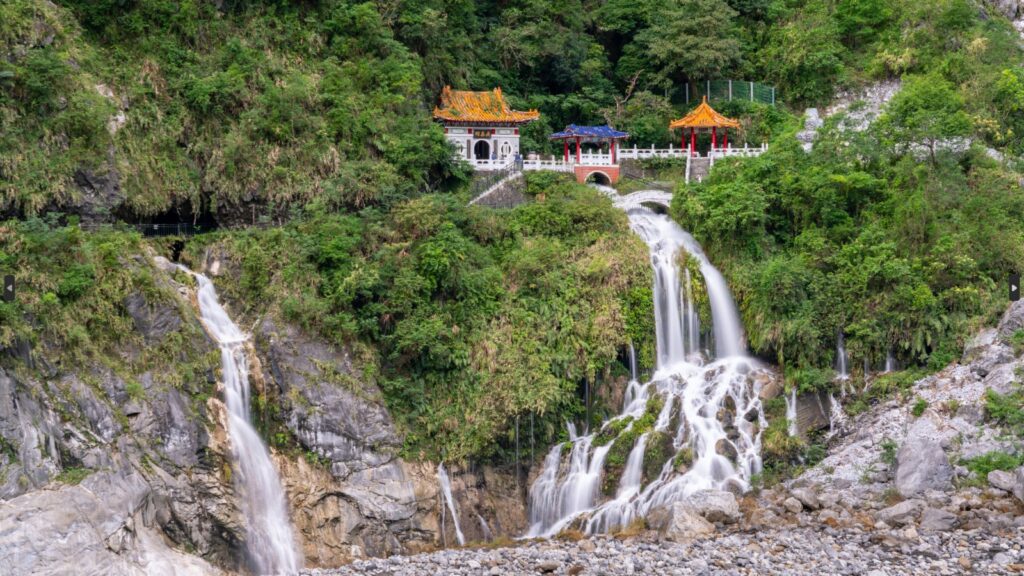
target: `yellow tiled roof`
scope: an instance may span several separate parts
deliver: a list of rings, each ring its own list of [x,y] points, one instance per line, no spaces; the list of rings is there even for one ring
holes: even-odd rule
[[[670,129],[681,128],[710,128],[714,127],[735,128],[740,128],[739,122],[733,119],[728,118],[715,111],[707,102],[707,97],[705,96],[700,104],[692,111],[681,119],[675,120],[670,123]]]
[[[441,93],[441,106],[434,109],[434,118],[442,121],[459,122],[477,122],[522,123],[530,122],[539,118],[539,113],[536,109],[525,112],[511,110],[503,97],[501,88],[496,88],[490,92],[458,91],[446,86]]]

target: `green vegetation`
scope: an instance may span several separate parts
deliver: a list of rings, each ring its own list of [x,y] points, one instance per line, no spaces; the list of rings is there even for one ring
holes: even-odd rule
[[[896,443],[890,439],[885,439],[881,444],[882,453],[880,458],[882,462],[891,467],[895,467],[898,447]]]
[[[706,182],[677,190],[671,214],[698,238],[729,279],[738,300],[751,345],[757,353],[776,360],[787,369],[818,369],[832,365],[835,334],[843,329],[850,357],[878,362],[891,348],[902,364],[937,369],[955,358],[966,336],[979,324],[990,321],[1005,302],[1000,284],[1008,271],[1024,267],[1024,209],[1015,171],[991,159],[980,147],[985,145],[1019,152],[1014,131],[1020,75],[1006,63],[1019,60],[1018,35],[1000,20],[979,20],[969,1],[923,2],[845,1],[833,10],[824,2],[788,3],[800,17],[770,29],[772,43],[760,52],[791,100],[819,100],[831,94],[837,82],[903,75],[903,87],[872,126],[860,133],[839,129],[840,118],[831,119],[819,134],[812,153],[804,152],[793,137],[799,121],[776,122],[771,150],[756,160],[720,163]],[[965,152],[951,152],[944,142],[974,140]]]
[[[1024,391],[1019,390],[1006,394],[1002,394],[990,389],[985,393],[985,410],[986,418],[1007,428],[1010,432],[1019,436],[1024,434]]]
[[[338,214],[314,203],[289,225],[275,229],[213,234],[195,238],[186,248],[185,257],[196,259],[208,245],[224,251],[238,268],[220,288],[244,315],[269,311],[356,352],[366,381],[378,385],[406,440],[406,454],[418,458],[501,458],[513,454],[516,421],[533,418],[535,445],[547,445],[564,438],[564,421],[582,417],[585,409],[578,388],[585,380],[597,387],[612,380],[611,368],[631,337],[639,350],[653,349],[653,329],[630,328],[629,322],[649,312],[650,300],[635,296],[635,289],[651,285],[646,246],[629,231],[625,215],[593,189],[542,173],[528,183],[539,200],[507,211],[467,207],[453,195],[430,195],[399,203],[388,213],[367,208],[357,215]],[[256,408],[257,415],[273,408],[269,405]]]
[[[912,406],[911,411],[912,415],[916,418],[922,416],[928,407],[928,403],[925,399],[921,398],[917,398],[917,399]]]
[[[76,467],[68,467],[70,468],[65,468],[54,478],[57,482],[70,485],[77,485],[83,481],[88,476],[94,471],[92,470]]]
[[[1009,471],[1024,465],[1024,454],[1010,454],[999,452],[989,452],[980,456],[962,461],[960,464],[966,467],[980,479],[986,479],[989,473],[996,470]]]

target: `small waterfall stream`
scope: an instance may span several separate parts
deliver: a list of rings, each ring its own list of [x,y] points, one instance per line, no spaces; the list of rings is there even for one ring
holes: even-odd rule
[[[560,444],[553,447],[544,461],[544,468],[530,488],[529,537],[552,536],[571,524],[588,533],[604,532],[621,527],[655,508],[684,498],[702,489],[748,489],[750,476],[760,470],[760,434],[766,423],[753,376],[760,368],[756,361],[746,356],[743,332],[736,307],[723,276],[710,262],[695,239],[667,217],[640,206],[640,202],[665,202],[666,192],[642,191],[613,201],[627,212],[632,230],[648,244],[652,268],[655,320],[656,364],[653,378],[641,385],[631,350],[631,379],[625,393],[622,412],[591,434],[577,436],[575,425],[568,423],[571,448]],[[617,421],[621,427],[620,438],[640,422],[647,422],[628,452],[613,498],[600,502],[605,460],[616,439],[595,446],[595,439]],[[698,262],[710,305],[715,358],[707,358],[701,353],[700,326],[692,279],[685,267],[681,274],[677,258],[681,250]],[[644,477],[651,441],[667,442],[671,454],[654,477]],[[654,395],[664,401],[653,425],[642,419]]]
[[[786,415],[788,435],[792,437],[797,436],[798,432],[797,421],[797,391],[794,385],[786,399]]]
[[[844,380],[849,379],[848,358],[845,347],[845,337],[842,331],[839,331],[837,337],[836,362],[836,369],[839,379]]]
[[[452,517],[458,543],[461,547],[465,545],[465,539],[460,527],[458,513],[453,499],[449,477],[442,463],[440,463],[437,470],[437,474],[444,498],[446,506]]]
[[[197,297],[202,323],[210,336],[220,346],[225,402],[228,414],[228,431],[231,442],[235,487],[241,499],[241,508],[246,524],[246,549],[254,569],[259,574],[293,574],[298,572],[301,562],[295,543],[283,488],[266,446],[251,423],[249,373],[246,345],[248,338],[230,318],[219,302],[213,283],[205,276],[180,266],[182,270],[196,279],[198,286]]]

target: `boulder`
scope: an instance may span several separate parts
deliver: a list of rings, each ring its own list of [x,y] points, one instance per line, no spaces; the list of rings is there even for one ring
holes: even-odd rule
[[[924,501],[913,499],[903,501],[879,511],[876,515],[876,520],[883,522],[889,526],[910,524],[915,519],[924,506]]]
[[[698,536],[713,534],[715,530],[715,526],[698,514],[684,502],[676,502],[670,505],[653,510],[647,517],[648,524],[660,534],[664,539],[677,542],[685,541]]]
[[[920,427],[914,425],[897,454],[895,481],[896,488],[902,497],[908,498],[918,495],[927,490],[945,491],[952,487],[953,469],[943,448],[937,439],[923,433],[914,433],[921,432]]]
[[[803,506],[810,510],[818,510],[821,506],[817,494],[811,488],[796,488],[791,491],[791,495],[798,500]]]
[[[999,470],[992,470],[987,477],[988,483],[993,487],[1009,493],[1013,493],[1016,486],[1017,480],[1016,474],[1014,472]]]
[[[927,508],[921,514],[919,527],[924,531],[946,531],[951,530],[957,527],[959,523],[958,517],[954,514],[945,510],[936,508]]]
[[[796,417],[796,426],[798,434],[803,435],[811,431],[829,428],[831,404],[828,395],[823,393],[809,393],[797,396]]]
[[[1020,300],[1012,303],[1003,315],[998,325],[998,336],[1002,339],[1007,339],[1013,335],[1016,331],[1024,329],[1024,300]]]
[[[783,503],[783,507],[788,511],[794,514],[800,513],[803,509],[803,505],[797,498],[793,497],[788,497]]]
[[[718,490],[708,489],[698,491],[686,498],[683,502],[692,512],[711,522],[733,523],[739,520],[741,515],[734,493]]]

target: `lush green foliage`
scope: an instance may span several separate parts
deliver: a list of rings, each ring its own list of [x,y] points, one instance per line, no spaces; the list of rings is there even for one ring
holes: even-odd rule
[[[0,349],[14,350],[32,348],[36,368],[71,370],[83,381],[92,385],[100,373],[111,373],[125,381],[126,392],[133,398],[141,398],[145,390],[136,377],[148,371],[153,385],[170,386],[196,393],[209,391],[206,374],[220,364],[216,353],[210,358],[196,342],[201,342],[199,325],[184,322],[178,331],[155,343],[147,342],[137,330],[126,303],[129,298],[141,298],[147,306],[184,307],[171,286],[155,278],[146,247],[138,234],[113,231],[86,234],[78,226],[56,226],[57,214],[48,221],[39,219],[0,222],[0,270],[15,275],[18,298],[12,303],[0,302]],[[3,354],[0,361],[13,362],[13,355]],[[15,369],[32,369],[25,365],[13,365]]]
[[[145,217],[173,210],[192,215],[208,211],[279,219],[291,206],[322,196],[331,206],[349,209],[396,202],[423,191],[458,185],[466,173],[452,161],[441,130],[428,116],[443,84],[483,90],[502,85],[515,107],[538,106],[544,116],[523,130],[524,149],[545,151],[547,133],[568,123],[612,122],[632,133],[641,145],[673,142],[666,123],[686,111],[685,87],[706,79],[740,78],[777,83],[780,99],[794,103],[823,102],[841,85],[906,73],[923,78],[906,98],[915,112],[923,98],[947,114],[894,115],[893,130],[915,134],[931,147],[933,134],[959,133],[966,124],[948,85],[964,87],[972,121],[992,143],[1021,147],[1022,68],[1007,64],[1016,61],[1013,29],[998,19],[980,20],[970,0],[892,0],[704,0],[501,3],[431,0],[402,4],[329,0],[317,3],[159,0],[64,0],[56,4],[37,0],[11,0],[0,6],[0,50],[9,55],[0,65],[0,158],[0,196],[4,209],[30,215],[80,200],[82,174],[115,176],[128,201],[121,216]]]
[[[836,333],[844,331],[852,368],[860,368],[866,359],[877,368],[891,349],[901,364],[940,368],[955,358],[968,332],[992,317],[1004,303],[1002,283],[1008,271],[1024,268],[1024,199],[1012,169],[993,160],[977,146],[965,152],[950,151],[938,143],[966,134],[968,105],[946,80],[930,78],[908,78],[906,86],[871,127],[861,133],[841,129],[833,118],[819,134],[812,152],[805,152],[788,131],[776,137],[768,153],[753,160],[720,163],[706,182],[678,189],[671,212],[684,228],[691,230],[726,273],[740,306],[752,349],[790,368],[822,369],[833,365]],[[992,68],[987,81],[996,82],[998,76]]]
[[[590,188],[541,175],[530,183],[539,200],[509,211],[465,207],[458,198],[435,194],[399,204],[388,214],[366,209],[358,216],[334,214],[312,206],[305,217],[285,228],[208,236],[197,240],[188,248],[192,254],[214,241],[232,253],[240,268],[240,282],[226,283],[221,289],[248,308],[262,311],[269,301],[281,315],[342,345],[361,343],[364,377],[381,385],[387,404],[406,434],[407,453],[413,456],[454,459],[511,455],[518,423],[523,447],[532,425],[534,445],[544,446],[563,435],[565,420],[583,415],[579,384],[611,382],[610,368],[632,336],[638,349],[653,349],[653,330],[634,326],[649,311],[650,299],[636,296],[635,291],[651,284],[645,245],[629,231],[624,214]]]

